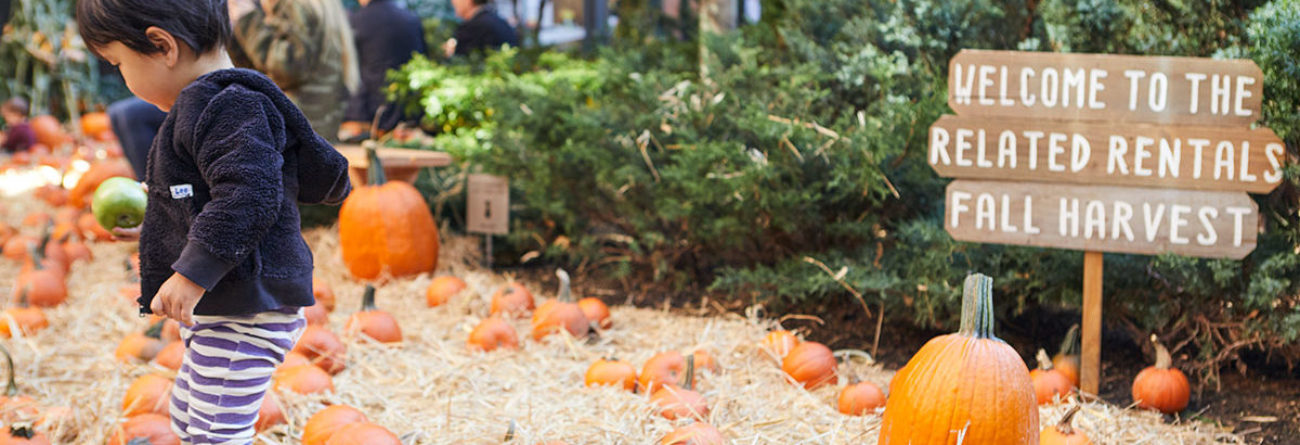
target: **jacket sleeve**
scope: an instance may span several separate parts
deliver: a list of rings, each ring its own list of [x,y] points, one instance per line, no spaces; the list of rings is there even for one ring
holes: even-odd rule
[[[210,199],[195,217],[179,259],[172,264],[172,269],[209,291],[233,268],[245,260],[279,218],[284,199],[282,167],[285,161],[282,152],[285,142],[282,119],[266,95],[247,91],[227,90],[218,94],[200,115],[190,148],[195,164],[208,188]]]
[[[304,141],[299,151],[299,171],[298,175],[299,187],[298,201],[307,204],[323,204],[336,205],[341,203],[349,194],[352,188],[350,181],[348,160],[320,136],[313,133],[314,141]]]
[[[273,14],[267,15],[260,7],[240,19],[234,28],[234,39],[257,70],[266,73],[282,90],[292,90],[307,82],[314,71],[306,68],[314,65],[323,45],[323,38],[320,34],[321,25],[308,6],[296,1],[278,1]]]

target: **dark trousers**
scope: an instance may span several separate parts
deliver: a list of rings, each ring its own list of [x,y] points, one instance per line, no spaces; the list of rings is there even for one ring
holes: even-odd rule
[[[109,106],[107,111],[112,129],[117,136],[122,146],[124,154],[135,173],[137,178],[143,181],[145,176],[147,157],[152,142],[167,114],[154,106],[136,97],[132,97],[115,102]]]

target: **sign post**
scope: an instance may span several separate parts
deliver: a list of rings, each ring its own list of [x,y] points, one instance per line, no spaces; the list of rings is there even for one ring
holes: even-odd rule
[[[479,233],[484,235],[484,261],[487,268],[492,269],[492,236],[507,234],[509,227],[509,183],[506,177],[483,174],[472,174],[468,176],[467,197],[467,231],[471,233]]]
[[[930,129],[928,161],[940,176],[958,178],[947,186],[944,227],[955,240],[1070,249],[1084,251],[1082,324],[1081,391],[1096,395],[1100,386],[1101,329],[1104,252],[1156,255],[1168,252],[1206,258],[1243,258],[1254,249],[1259,228],[1259,208],[1246,193],[1268,193],[1281,183],[1286,146],[1270,129],[1249,127],[1261,116],[1263,74],[1252,61],[1190,58],[963,50],[950,61],[948,105],[958,114],[941,117]]]

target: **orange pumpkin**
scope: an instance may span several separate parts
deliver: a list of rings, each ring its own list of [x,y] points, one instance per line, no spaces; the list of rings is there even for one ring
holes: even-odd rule
[[[38,307],[30,307],[28,303],[28,288],[24,287],[20,292],[18,304],[4,310],[5,317],[0,320],[0,338],[11,338],[13,333],[12,329],[16,328],[24,335],[30,335],[47,327],[49,323],[42,309]]]
[[[123,177],[135,179],[134,172],[125,160],[117,159],[115,160],[105,160],[93,163],[87,171],[79,178],[77,182],[69,192],[68,203],[71,207],[81,209],[90,206],[90,199],[94,192],[104,180],[113,177]],[[86,213],[90,216],[90,221],[95,221],[93,214]],[[83,222],[82,227],[83,232],[87,232],[87,228]],[[97,221],[94,226],[98,227]]]
[[[694,372],[694,355],[686,357],[686,370],[680,386],[676,385],[666,384],[652,393],[651,403],[659,407],[661,415],[670,420],[675,420],[681,418],[693,418],[700,420],[708,418],[709,408],[706,399],[700,394],[693,390]]]
[[[282,366],[273,374],[276,389],[280,391],[292,391],[299,394],[310,394],[333,391],[334,387],[331,376],[325,371],[314,365],[297,365],[289,367]]]
[[[783,360],[782,367],[785,373],[808,390],[812,390],[827,384],[835,383],[837,363],[830,349],[821,343],[808,341],[802,343],[790,351]]]
[[[123,416],[130,417],[147,413],[154,413],[167,416],[171,389],[173,383],[171,379],[157,374],[147,374],[138,378],[129,386],[122,402]]]
[[[0,222],[0,245],[6,244],[10,238],[17,234],[17,231],[11,226],[3,222]]]
[[[29,254],[29,246],[34,244],[38,241],[31,237],[23,235],[13,235],[4,243],[3,254],[4,257],[15,261],[23,261],[27,259]]]
[[[312,365],[311,360],[304,355],[298,352],[291,351],[285,354],[283,362],[280,364],[279,368],[286,368],[301,365]]]
[[[877,442],[882,445],[903,445],[915,443],[965,443],[987,445],[1031,445],[1039,442],[1039,413],[1027,366],[1013,348],[994,336],[994,309],[992,303],[992,279],[979,273],[966,277],[962,302],[961,329],[956,333],[936,337],[927,342],[893,378]]]
[[[346,345],[334,334],[325,327],[310,324],[304,331],[292,351],[303,355],[315,364],[332,375],[336,374],[345,369]]]
[[[885,395],[879,387],[870,382],[863,381],[845,386],[841,391],[837,399],[837,406],[840,413],[855,416],[860,416],[872,413],[877,409],[884,406],[886,402]]]
[[[91,112],[81,116],[80,121],[80,126],[82,134],[94,137],[111,130],[110,120],[107,114],[103,112]]]
[[[274,426],[285,423],[286,419],[283,411],[280,405],[278,398],[273,391],[268,391],[263,398],[259,409],[258,418],[255,424],[255,430],[261,432]]]
[[[1079,386],[1080,367],[1078,331],[1079,325],[1074,323],[1069,329],[1057,353],[1052,360],[1053,368],[1057,370],[1066,376],[1070,380],[1072,385]]]
[[[366,416],[361,412],[347,405],[332,405],[317,412],[310,417],[303,428],[301,440],[303,445],[325,445],[332,436],[344,427],[351,424],[368,422]]]
[[[1159,341],[1153,333],[1151,340],[1155,346],[1157,358],[1154,366],[1147,367],[1136,376],[1132,385],[1132,395],[1139,408],[1155,410],[1167,414],[1172,414],[1183,411],[1187,406],[1190,398],[1190,387],[1187,379],[1183,372],[1176,368],[1172,368],[1172,358],[1169,352]]]
[[[1091,440],[1084,434],[1074,429],[1072,425],[1072,419],[1077,414],[1080,409],[1080,405],[1075,405],[1066,412],[1056,426],[1049,426],[1042,431],[1041,438],[1041,445],[1092,445]]]
[[[323,326],[327,325],[329,321],[327,309],[318,301],[314,305],[303,308],[303,314],[309,326]]]
[[[772,356],[776,361],[781,362],[791,350],[800,344],[801,340],[792,332],[785,330],[775,330],[768,333],[764,338],[760,344],[763,350]]]
[[[51,222],[51,217],[47,212],[37,211],[27,214],[21,222],[23,226],[34,227],[38,227],[43,226]]]
[[[1052,403],[1058,396],[1062,401],[1068,396],[1073,388],[1068,376],[1055,369],[1044,350],[1039,349],[1037,354],[1038,368],[1029,372],[1038,404],[1042,405]]]
[[[29,244],[29,254],[33,260],[26,265],[25,270],[21,272],[15,285],[22,286],[29,304],[41,308],[57,306],[67,300],[67,290],[64,271],[60,269],[56,260],[47,261]]]
[[[467,287],[467,284],[459,278],[452,276],[440,276],[434,278],[427,287],[426,292],[426,302],[429,307],[435,307],[444,304]]]
[[[492,316],[481,321],[469,334],[468,345],[470,349],[487,352],[501,347],[512,349],[518,349],[518,338],[515,330],[509,323],[497,316]]]
[[[711,372],[712,373],[717,373],[719,369],[716,361],[707,349],[700,348],[695,350],[692,354],[693,355],[697,372],[702,370]]]
[[[589,297],[578,300],[578,306],[586,317],[593,325],[602,329],[609,329],[612,325],[612,320],[610,317],[610,311],[608,307],[602,300],[592,297]]]
[[[329,284],[315,275],[313,278],[313,295],[318,304],[322,305],[328,312],[332,312],[335,307],[335,295]]]
[[[181,340],[180,331],[180,324],[176,320],[168,319],[162,319],[162,327],[160,335],[160,339],[166,342],[175,342]]]
[[[6,434],[0,434],[0,445],[48,445],[51,443],[44,434],[36,432],[31,425],[25,424],[11,424]]]
[[[0,416],[0,421],[7,423],[17,420],[28,420],[40,416],[41,409],[35,400],[30,397],[21,394],[16,381],[16,374],[13,360],[9,350],[0,344],[0,353],[4,356],[8,378],[4,393],[0,397],[0,409],[5,413]]]
[[[399,438],[390,431],[383,427],[369,422],[358,422],[345,425],[335,432],[326,443],[326,445],[401,445]]]
[[[662,438],[660,442],[661,445],[722,445],[728,442],[724,436],[715,428],[709,424],[704,422],[695,422],[679,428],[669,433]]]
[[[609,386],[620,387],[628,391],[635,391],[637,383],[637,376],[635,368],[628,363],[614,359],[599,359],[591,365],[585,373],[584,380],[585,385],[589,387],[596,386]]]
[[[114,353],[115,357],[123,363],[142,362],[150,362],[164,347],[160,339],[163,322],[159,320],[143,333],[131,333],[121,341]]]
[[[639,378],[639,389],[644,392],[652,394],[662,386],[667,383],[679,382],[686,367],[686,361],[682,354],[676,351],[666,351],[655,355],[645,362]],[[698,385],[700,376],[696,375],[691,385]]]
[[[76,261],[87,262],[93,260],[93,253],[85,243],[75,240],[71,240],[62,244],[62,248],[70,263],[71,262],[78,262]]]
[[[590,323],[576,303],[572,301],[569,276],[563,269],[557,269],[556,273],[560,280],[560,290],[556,299],[548,300],[538,307],[532,318],[532,336],[535,340],[539,340],[562,329],[568,331],[572,336],[581,338],[586,336],[590,328]]]
[[[523,316],[535,308],[533,295],[520,283],[512,281],[494,293],[491,299],[490,310],[490,314],[495,315],[509,315],[519,317]]]
[[[77,224],[81,232],[86,236],[88,240],[101,241],[110,241],[114,239],[112,233],[100,226],[98,222],[92,213],[86,213],[79,218]]]
[[[149,413],[131,417],[123,424],[116,428],[114,433],[109,441],[109,445],[129,445],[146,443],[152,445],[181,445],[180,439],[172,432],[170,419],[162,415]]]
[[[52,116],[48,115],[42,115],[34,118],[29,121],[30,126],[36,135],[36,138],[39,143],[49,147],[57,147],[61,146],[68,141],[68,137],[58,120]]]
[[[174,371],[178,371],[182,365],[185,351],[185,346],[183,342],[175,341],[167,344],[154,358],[154,362],[160,366]]]
[[[375,304],[375,297],[376,289],[370,285],[366,285],[361,311],[353,314],[346,324],[345,331],[354,333],[358,332],[382,343],[396,343],[402,341],[402,333],[396,319],[388,312],[378,309]]]
[[[366,151],[369,158],[368,172],[370,184],[354,189],[344,202],[339,212],[339,239],[343,261],[353,275],[364,280],[374,280],[389,277],[399,277],[433,271],[436,267],[439,248],[438,230],[429,208],[421,194],[410,184],[398,181],[387,183],[381,163],[372,145],[368,145]]]

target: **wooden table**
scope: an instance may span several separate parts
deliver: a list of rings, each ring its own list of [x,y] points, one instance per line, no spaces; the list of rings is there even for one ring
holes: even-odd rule
[[[452,162],[451,156],[443,152],[398,148],[379,148],[377,151],[388,180],[392,180],[413,183],[421,168],[449,166]],[[358,186],[366,183],[369,161],[363,148],[359,145],[337,145],[336,149],[345,156],[349,163],[350,177],[354,186]]]

